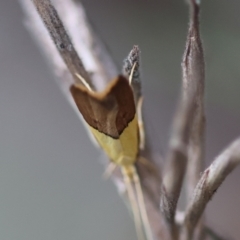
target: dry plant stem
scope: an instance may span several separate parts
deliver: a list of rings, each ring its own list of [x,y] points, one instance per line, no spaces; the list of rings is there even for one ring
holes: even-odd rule
[[[166,159],[166,165],[163,172],[164,172],[162,187],[162,192],[160,202],[160,207],[163,214],[170,228],[170,232],[173,233],[173,239],[174,237],[174,221],[176,208],[181,189],[186,167],[187,161],[187,147],[189,138],[189,134],[190,126],[192,126],[193,114],[195,105],[193,100],[196,93],[193,91],[191,97],[185,98],[182,96],[180,104],[174,120],[172,135],[170,140],[168,153]]]
[[[199,12],[200,8],[198,0],[189,0],[190,14],[190,21],[188,34],[187,39],[185,52],[183,58],[182,64],[183,78],[183,90],[186,98],[188,98],[192,91],[196,91],[195,100],[194,98],[195,108],[194,117],[191,129],[188,151],[187,179],[187,199],[189,200],[198,181],[203,167],[204,151],[205,129],[204,97],[204,58],[202,44],[200,36],[199,27]],[[198,225],[195,230],[195,235],[194,239],[198,240],[202,239],[202,227],[203,221],[200,221]]]
[[[54,73],[57,77],[58,84],[60,85],[66,96],[69,90],[69,87],[73,80],[65,64],[62,59],[49,34],[35,8],[31,0],[21,0],[21,4],[26,16],[24,22],[31,34],[34,39],[38,44],[41,49],[41,53],[44,53],[45,57],[49,64]],[[69,96],[67,100],[70,100]]]
[[[92,27],[88,20],[84,9],[82,5],[79,1],[67,0],[51,0],[57,10],[61,20],[62,20],[68,32],[71,37],[73,43],[79,56],[85,56],[82,59],[84,65],[87,70],[91,75],[91,79],[93,82],[94,87],[98,90],[104,89],[107,83],[119,73],[111,56],[107,50],[105,46]]]
[[[199,28],[199,21],[198,17],[199,13],[199,6],[194,0],[190,0],[190,23],[185,52],[184,53],[182,65],[183,77],[183,89],[186,99],[193,91],[196,92],[194,101],[196,105],[195,106],[194,118],[191,131],[190,138],[189,154],[188,173],[188,194],[189,198],[192,194],[192,191],[196,185],[199,179],[203,164],[204,140],[205,131],[204,130],[205,126],[204,101],[203,102],[204,94],[204,59],[202,45],[200,37]]]
[[[130,76],[130,73],[134,64],[136,64],[133,74],[131,85],[133,89],[134,95],[135,104],[137,105],[140,97],[142,96],[141,85],[141,80],[140,65],[141,61],[140,56],[140,50],[138,46],[136,45],[134,45],[132,50],[130,52],[126,58],[123,62],[123,66],[122,71],[124,75],[129,76]]]
[[[91,72],[94,82],[100,88],[105,85],[110,80],[112,76],[117,75],[116,67],[106,49],[92,29],[87,19],[82,5],[72,0],[52,0],[54,7],[46,0],[36,0],[34,1],[42,17],[49,15],[45,20],[49,33],[47,31],[33,6],[33,0],[20,0],[27,17],[27,26],[42,50],[46,54],[47,59],[56,75],[58,84],[59,83],[68,99],[76,111],[76,108],[69,94],[69,86],[74,80],[78,81],[73,74],[75,74],[75,70],[81,75],[86,77],[87,73],[84,69],[81,60],[77,55],[70,40],[63,27],[63,24],[71,34],[71,38],[77,51],[81,58],[88,72]],[[141,182],[147,179],[147,188],[144,186],[144,197],[150,223],[153,232],[155,236],[155,240],[166,240],[170,239],[162,218],[156,199],[159,199],[159,192],[153,192],[149,194],[148,188],[155,188],[159,185],[159,181],[152,177],[152,172],[146,171],[141,171]],[[120,193],[124,195],[125,189],[118,171],[115,171],[112,177]],[[59,17],[56,16],[55,6],[63,23],[59,23]],[[64,39],[64,50],[60,45]],[[66,66],[60,56],[60,54],[66,62]],[[160,168],[155,170],[160,173]]]
[[[212,240],[227,240],[227,238],[225,238],[216,233],[215,231],[208,226],[204,225],[206,226],[203,226],[204,238],[202,239],[206,240],[210,238]],[[176,211],[175,218],[175,222],[178,228],[178,229],[182,227],[184,221],[185,213],[180,211]]]
[[[203,161],[205,126],[204,99],[204,61],[203,50],[199,30],[199,6],[194,0],[190,0],[190,23],[185,52],[184,53],[182,64],[183,78],[183,89],[186,99],[193,91],[196,92],[194,101],[196,105],[195,107],[194,118],[191,131],[190,138],[189,155],[188,172],[188,197],[192,196],[192,191],[196,185],[199,179],[202,168]]]
[[[175,212],[185,172],[187,160],[189,157],[189,171],[193,175],[188,180],[191,187],[195,185],[200,172],[202,161],[203,142],[202,119],[204,115],[203,108],[204,73],[204,67],[203,52],[199,32],[199,27],[198,16],[199,6],[194,1],[190,1],[190,23],[185,52],[183,58],[182,66],[183,74],[183,87],[182,100],[175,118],[173,129],[173,133],[170,142],[169,151],[167,156],[162,188],[162,193],[160,207],[170,227],[170,230],[173,234]],[[187,147],[189,142],[189,150]]]
[[[88,82],[91,82],[87,72],[72,43],[55,9],[49,0],[32,0],[47,29],[50,34],[52,39],[60,54],[68,68],[74,79],[78,80],[75,75],[76,73],[80,75]]]
[[[192,236],[194,229],[206,206],[223,181],[240,162],[240,138],[236,139],[226,150],[221,153],[209,167],[205,170],[200,179],[194,191],[194,193],[190,203],[186,211],[184,221],[181,238],[181,240],[190,240]]]

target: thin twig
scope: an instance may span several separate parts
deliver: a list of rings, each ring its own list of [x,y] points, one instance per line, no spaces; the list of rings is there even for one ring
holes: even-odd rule
[[[204,155],[205,129],[204,97],[204,83],[205,79],[204,68],[204,58],[202,44],[200,36],[199,27],[199,19],[200,1],[194,0],[188,0],[189,4],[190,12],[190,21],[185,52],[183,58],[182,64],[183,76],[183,85],[186,99],[192,91],[196,91],[195,100],[194,98],[195,106],[194,118],[193,120],[188,151],[187,179],[187,199],[189,200],[198,181],[203,167]],[[200,221],[195,231],[195,235],[194,239],[198,240],[202,240],[202,229],[203,221]]]
[[[88,82],[91,82],[88,74],[72,43],[59,17],[57,12],[49,0],[32,0],[37,10],[43,21],[51,36],[51,37],[61,56],[67,66],[75,81],[79,81],[77,77],[76,78],[76,73],[80,75]]]
[[[236,139],[226,150],[222,152],[210,166],[205,170],[200,179],[194,191],[194,193],[190,203],[186,211],[185,216],[181,238],[181,240],[190,240],[192,236],[194,229],[206,206],[223,181],[240,162],[240,138]]]
[[[199,36],[198,17],[198,6],[194,1],[190,1],[190,24],[186,47],[182,62],[183,78],[183,97],[174,121],[173,130],[174,130],[170,141],[169,151],[164,172],[161,201],[161,210],[172,228],[174,224],[174,217],[177,203],[182,185],[186,167],[187,157],[189,158],[189,170],[193,171],[194,178],[189,179],[190,186],[194,185],[200,172],[199,167],[202,161],[202,155],[199,153],[202,152],[202,143],[199,148],[199,142],[203,140],[203,132],[199,130],[201,128],[203,112],[203,100],[204,78],[204,70],[203,53],[201,45],[201,41]],[[189,156],[187,153],[187,147],[189,140],[189,134],[190,136]],[[170,232],[174,232],[173,228]],[[193,160],[193,153],[195,154]]]
[[[204,227],[203,225],[203,231],[205,236],[204,240],[209,238],[209,236],[211,240],[230,240],[226,238],[221,236],[217,233],[210,227],[205,225]],[[185,213],[181,211],[176,211],[175,217],[175,221],[178,228],[178,229],[182,227],[184,221],[185,215]]]
[[[203,50],[199,30],[199,6],[196,2],[196,0],[189,0],[190,4],[190,23],[185,52],[183,58],[182,64],[183,76],[183,84],[184,92],[187,99],[193,91],[196,92],[195,99],[194,101],[196,105],[195,107],[194,120],[192,125],[188,158],[189,159],[188,168],[188,197],[192,196],[192,191],[196,185],[196,184],[199,179],[202,168],[203,161],[205,126],[204,99],[204,61]]]
[[[91,76],[91,79],[95,88],[99,91],[103,90],[108,82],[118,75],[118,70],[109,52],[106,47],[89,22],[83,6],[80,1],[66,0],[51,0],[56,8],[61,19],[68,32],[71,37],[73,43],[79,56],[82,56],[82,60],[85,67]]]
[[[142,96],[141,87],[141,77],[140,66],[141,62],[140,55],[140,50],[138,46],[136,45],[134,45],[132,50],[130,52],[126,58],[123,62],[123,66],[122,71],[124,75],[129,76],[134,64],[136,64],[133,74],[131,85],[133,89],[134,95],[135,104],[137,105],[140,97]]]
[[[161,200],[160,203],[160,207],[169,225],[171,233],[175,232],[174,231],[174,221],[176,208],[181,189],[186,167],[187,161],[187,147],[189,139],[190,126],[192,125],[193,115],[195,105],[193,100],[196,93],[192,91],[192,97],[186,98],[188,99],[182,97],[178,109],[177,113],[174,120],[172,135],[170,140],[168,153],[166,159],[166,165],[163,172],[164,174],[163,179]]]

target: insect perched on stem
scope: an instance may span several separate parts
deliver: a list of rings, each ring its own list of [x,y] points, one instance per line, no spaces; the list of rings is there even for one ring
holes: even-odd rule
[[[82,83],[83,84],[74,84],[69,88],[77,106],[88,126],[98,143],[110,159],[113,167],[120,166],[129,199],[134,218],[135,225],[139,240],[144,239],[143,227],[148,240],[152,240],[152,236],[145,206],[141,185],[138,174],[136,170],[135,164],[139,156],[139,149],[142,144],[143,133],[141,111],[142,99],[140,98],[136,107],[135,105],[133,93],[131,86],[131,83],[135,66],[137,66],[134,63],[129,79],[121,75],[111,81],[103,92],[94,92],[91,88],[81,76],[78,76]]]

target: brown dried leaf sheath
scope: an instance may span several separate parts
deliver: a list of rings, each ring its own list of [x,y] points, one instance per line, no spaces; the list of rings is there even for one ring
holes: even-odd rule
[[[111,81],[103,92],[91,92],[85,87],[79,84],[71,85],[70,90],[73,97],[78,108],[86,122],[92,127],[105,134],[113,138],[118,138],[123,131],[133,119],[136,111],[135,108],[133,93],[128,81],[125,77],[120,75],[115,80]]]

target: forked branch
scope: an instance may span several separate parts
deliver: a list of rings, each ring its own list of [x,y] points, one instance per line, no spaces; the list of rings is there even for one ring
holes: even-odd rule
[[[175,117],[173,127],[172,134],[169,145],[169,151],[166,158],[166,165],[163,172],[163,179],[161,196],[160,205],[161,210],[168,223],[171,232],[173,232],[175,213],[177,204],[181,189],[186,167],[187,163],[187,149],[189,138],[190,126],[192,125],[194,109],[195,105],[194,102],[195,92],[192,92],[192,96],[186,99],[182,96],[180,104],[179,104],[177,113]]]
[[[192,188],[196,185],[201,170],[203,158],[204,126],[204,107],[203,103],[204,91],[204,62],[203,51],[199,31],[199,21],[198,17],[200,5],[194,0],[189,0],[190,16],[190,21],[186,45],[182,63],[182,71],[183,75],[182,80],[182,96],[181,103],[179,104],[173,127],[173,132],[170,141],[169,151],[168,151],[165,168],[163,172],[164,176],[163,181],[161,201],[161,209],[170,226],[174,225],[174,217],[177,203],[182,185],[183,179],[185,172],[186,166],[188,166],[188,175],[189,177],[187,181],[189,196],[192,192]]]
[[[181,240],[187,240],[191,239],[194,229],[206,206],[209,201],[210,201],[214,194],[225,179],[236,167],[240,162],[240,138],[236,139],[226,150],[221,153],[209,167],[205,170],[200,179],[194,191],[194,193],[189,205],[186,211],[184,221],[183,229],[182,233]]]

